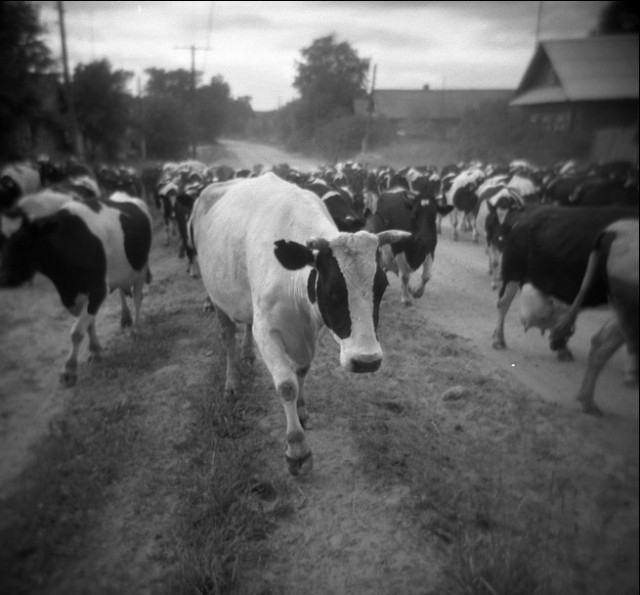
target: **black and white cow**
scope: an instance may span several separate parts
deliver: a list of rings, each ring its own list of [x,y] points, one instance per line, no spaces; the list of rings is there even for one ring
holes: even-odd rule
[[[7,237],[0,262],[0,287],[16,287],[28,281],[38,272],[49,278],[55,286],[65,308],[78,319],[71,329],[71,350],[61,375],[61,382],[68,387],[77,382],[78,351],[85,335],[89,334],[90,359],[99,359],[101,351],[95,328],[96,315],[107,295],[116,289],[120,290],[122,309],[121,323],[123,327],[138,323],[143,284],[150,279],[148,264],[152,233],[151,218],[144,201],[118,192],[109,199],[97,200],[76,200],[67,195],[42,193],[23,197],[14,208],[2,215],[2,229]],[[125,295],[133,295],[135,318],[133,322],[125,299]]]
[[[196,254],[189,240],[188,225],[195,201],[203,190],[205,185],[200,174],[194,173],[190,174],[186,181],[182,186],[181,191],[177,194],[174,209],[174,214],[181,241],[181,246],[179,252],[179,257],[181,258],[186,255],[188,263],[187,272],[191,277],[195,278],[199,276],[198,271],[198,263]]]
[[[419,298],[423,295],[425,287],[431,276],[437,242],[436,215],[450,213],[453,206],[440,206],[436,199],[438,181],[434,181],[433,189],[424,186],[422,195],[410,191],[408,182],[401,183],[402,178],[397,175],[393,178],[399,185],[392,185],[391,189],[383,192],[379,197],[374,212],[368,212],[365,221],[365,229],[373,233],[391,229],[403,230],[411,234],[407,239],[387,246],[383,250],[383,268],[396,274],[400,277],[402,284],[401,302],[405,305],[411,305],[412,298]],[[411,277],[413,273],[422,268],[418,286],[410,287]]]
[[[452,180],[450,188],[445,194],[447,204],[453,207],[450,218],[453,230],[453,238],[455,242],[459,239],[458,228],[459,224],[461,231],[473,231],[474,226],[473,221],[477,209],[478,201],[478,196],[477,191],[479,187],[486,179],[486,175],[483,170],[478,167],[471,167],[461,172]]]
[[[606,227],[599,235],[592,250],[580,289],[569,311],[551,331],[551,341],[562,342],[569,336],[588,293],[593,291],[594,285],[600,285],[602,291],[607,293],[612,312],[601,328],[592,338],[586,372],[577,396],[585,412],[600,415],[601,411],[594,402],[595,386],[601,370],[614,353],[625,344],[628,356],[628,367],[625,371],[625,384],[635,385],[638,381],[639,327],[639,269],[639,223],[637,219],[621,219]]]
[[[638,217],[632,210],[613,207],[600,208],[560,207],[544,205],[530,208],[520,215],[506,237],[501,268],[502,283],[497,304],[498,312],[497,324],[493,334],[493,348],[505,349],[504,322],[510,306],[519,289],[524,289],[521,301],[521,320],[526,328],[535,326],[544,331],[554,327],[578,294],[592,247],[601,230],[609,224],[623,218]],[[602,286],[594,285],[586,294],[583,303],[586,308],[607,304],[607,295]],[[560,360],[572,360],[572,355],[567,346],[568,334],[561,339],[553,340],[549,344]]]
[[[352,204],[350,197],[344,194],[344,191],[320,178],[310,179],[310,181],[302,187],[312,191],[324,202],[339,230],[347,232],[354,232],[363,228],[364,222],[362,216],[355,209]]]
[[[295,475],[312,469],[311,454],[303,429],[307,416],[303,391],[304,381],[313,360],[318,334],[326,326],[340,346],[340,364],[350,372],[375,372],[381,364],[383,353],[376,334],[380,302],[388,282],[379,264],[379,246],[406,238],[407,233],[392,230],[378,235],[362,231],[353,234],[339,231],[322,201],[313,193],[281,179],[272,172],[253,178],[209,185],[195,202],[190,227],[204,285],[216,309],[227,354],[225,393],[238,391],[239,376],[235,343],[236,323],[246,324],[243,353],[250,358],[253,352],[252,334],[280,397],[286,414],[286,457],[290,473]]]
[[[478,195],[479,201],[472,234],[474,242],[483,236],[486,242],[485,251],[488,257],[488,271],[491,278],[491,289],[499,288],[501,277],[501,261],[505,238],[503,230],[505,226],[511,224],[507,220],[511,213],[524,207],[523,199],[513,188],[508,185],[508,180],[502,176],[496,176],[485,181],[478,189]]]
[[[0,212],[14,205],[20,197],[38,191],[41,187],[40,170],[28,162],[8,163],[0,169]]]

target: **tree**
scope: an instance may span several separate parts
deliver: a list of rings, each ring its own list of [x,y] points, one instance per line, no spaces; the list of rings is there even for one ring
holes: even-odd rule
[[[149,77],[145,87],[146,94],[155,96],[168,95],[176,99],[186,105],[190,105],[191,100],[192,82],[192,77],[191,72],[183,69],[168,71],[156,68],[150,68],[145,70]],[[194,75],[193,83],[197,89],[199,83],[200,73],[196,72]]]
[[[217,138],[225,128],[229,116],[231,100],[229,84],[224,81],[223,76],[219,76],[212,77],[208,85],[198,88],[196,92],[196,127],[198,140],[202,141],[215,142]]]
[[[300,93],[300,108],[298,114],[302,121],[298,123],[313,132],[319,124],[344,115],[354,113],[353,103],[356,98],[366,94],[366,74],[369,68],[369,59],[359,59],[357,52],[346,42],[336,43],[334,34],[313,40],[311,45],[301,50],[303,61],[296,63],[297,73],[293,85]]]
[[[129,123],[133,99],[126,89],[127,82],[133,77],[133,73],[121,70],[112,71],[109,61],[104,59],[84,65],[80,64],[75,68],[73,79],[73,92],[78,122],[85,144],[87,155],[91,160],[101,157],[111,160],[115,160]]]
[[[189,122],[188,113],[177,99],[167,94],[163,95],[151,95],[144,98],[143,103],[142,128],[146,141],[146,145],[149,156],[160,159],[181,159],[187,154],[189,143]]]
[[[598,27],[598,34],[602,35],[615,34],[637,34],[640,29],[638,15],[638,8],[636,2],[624,0],[626,1],[614,1],[607,5],[601,12]]]
[[[39,19],[38,7],[31,3],[18,1],[0,2],[0,158],[12,158],[23,156],[15,154],[22,152],[16,145],[16,135],[21,128],[28,127],[32,119],[42,114],[39,87],[39,75],[47,72],[52,63],[49,50],[40,39],[43,29]]]

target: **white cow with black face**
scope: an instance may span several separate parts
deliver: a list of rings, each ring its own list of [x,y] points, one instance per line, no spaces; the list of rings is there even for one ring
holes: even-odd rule
[[[410,234],[394,230],[375,234],[363,231],[355,233],[340,232],[320,198],[270,173],[254,178],[233,180],[208,186],[196,201],[189,224],[191,239],[197,254],[204,285],[218,315],[227,352],[226,392],[233,393],[238,389],[235,342],[236,323],[246,324],[243,355],[252,357],[252,333],[284,406],[287,424],[286,437],[287,443],[286,458],[292,475],[311,470],[311,451],[307,444],[303,428],[307,416],[303,391],[304,380],[313,359],[319,331],[326,326],[340,346],[340,364],[350,372],[374,372],[379,368],[383,355],[376,333],[379,305],[388,282],[379,264],[379,246],[407,238]]]

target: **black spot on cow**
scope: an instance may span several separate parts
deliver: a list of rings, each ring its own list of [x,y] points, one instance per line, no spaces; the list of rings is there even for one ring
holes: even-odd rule
[[[316,287],[318,306],[325,323],[339,338],[344,339],[350,337],[352,325],[348,302],[348,289],[342,272],[336,259],[331,250],[322,248],[318,253],[316,260],[316,267],[318,271],[318,280]]]
[[[109,206],[120,211],[119,217],[124,236],[124,241],[125,253],[133,269],[137,271],[141,270],[147,263],[151,242],[152,231],[150,222],[146,215],[135,204],[109,200],[104,200]]]

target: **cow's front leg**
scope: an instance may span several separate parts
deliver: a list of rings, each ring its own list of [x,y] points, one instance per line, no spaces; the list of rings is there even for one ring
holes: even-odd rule
[[[304,357],[303,351],[305,346],[298,344],[287,344],[280,331],[268,328],[268,322],[256,322],[254,326],[254,336],[263,359],[271,375],[285,412],[286,422],[286,446],[285,457],[290,474],[295,476],[308,473],[312,468],[312,454],[307,442],[298,407],[300,406],[305,416],[304,400],[300,405],[297,401],[300,396],[300,376],[292,369],[288,353],[299,355],[301,360],[312,361],[312,351],[309,357]]]
[[[89,360],[91,362],[98,362],[101,360],[102,348],[99,341],[96,333],[95,324],[95,319],[88,325],[89,345],[89,353],[90,351]]]
[[[220,325],[222,337],[226,355],[226,370],[224,392],[226,396],[233,396],[237,391],[239,384],[239,378],[237,362],[236,341],[235,337],[236,331],[236,325],[227,314],[219,308],[215,308]]]
[[[453,231],[453,240],[456,241],[458,240],[458,218],[457,213],[455,208],[451,213],[450,218]]]
[[[126,299],[126,295],[124,290],[120,289],[119,291],[121,300],[121,315],[120,324],[121,328],[128,328],[133,326],[133,321],[130,310],[127,303]]]
[[[412,304],[411,293],[409,287],[410,277],[410,273],[403,272],[401,275],[401,303],[406,306],[411,306]]]
[[[504,336],[504,324],[507,313],[518,291],[518,284],[515,282],[508,282],[505,288],[504,294],[499,298],[497,303],[498,315],[496,327],[492,335],[493,342],[491,346],[495,349],[506,349],[506,344]]]
[[[298,381],[298,391],[297,408],[298,416],[301,425],[305,430],[309,430],[309,414],[306,407],[306,403],[304,395],[304,382],[310,366],[306,366],[296,370],[296,374]]]
[[[94,322],[94,316],[88,313],[85,307],[72,327],[70,335],[71,337],[71,350],[65,362],[63,370],[60,376],[60,381],[63,386],[68,387],[74,386],[77,382],[78,355],[80,346],[87,331]]]
[[[143,288],[149,273],[148,272],[148,264],[139,274],[133,287],[133,299],[134,311],[133,328],[134,330],[138,328],[140,323],[140,314],[143,298]]]
[[[251,364],[255,361],[255,355],[253,345],[253,339],[252,324],[246,324],[243,336],[241,347],[242,358],[246,361]]]
[[[500,254],[497,248],[493,246],[488,246],[489,264],[489,272],[492,277],[491,287],[493,291],[500,286],[501,282],[501,263]]]
[[[426,285],[430,279],[432,274],[433,260],[433,254],[427,254],[424,262],[422,268],[422,272],[420,278],[420,285],[412,291],[413,297],[417,299],[423,296]]]

